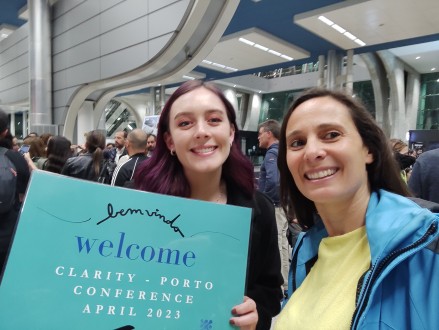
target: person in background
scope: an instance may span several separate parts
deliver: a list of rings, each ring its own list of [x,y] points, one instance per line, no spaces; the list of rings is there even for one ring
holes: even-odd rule
[[[345,93],[320,89],[312,89],[298,98],[286,114],[282,125],[279,146],[279,167],[281,179],[281,202],[286,211],[291,208],[296,212],[297,219],[305,232],[299,236],[292,258],[290,285],[291,297],[278,317],[274,326],[274,330],[308,329],[436,329],[439,323],[439,261],[438,234],[439,216],[418,205],[406,197],[409,193],[401,177],[386,137],[371,115],[357,99]]]
[[[127,135],[126,149],[130,158],[125,162],[117,166],[113,174],[111,184],[112,186],[131,187],[131,180],[133,180],[133,176],[135,171],[141,164],[146,158],[145,150],[147,143],[147,134],[141,129],[134,129]]]
[[[146,151],[147,149],[147,154],[146,154],[149,159],[152,155],[152,153],[156,146],[156,136],[153,134],[151,133],[147,135],[147,144]]]
[[[105,137],[99,130],[94,130],[86,133],[85,153],[80,154],[77,156],[68,158],[61,172],[61,174],[77,178],[93,181],[98,181],[104,162],[103,151],[105,147]]]
[[[4,148],[5,143],[6,144],[12,145],[12,139],[7,138],[9,131],[9,120],[8,115],[4,111],[0,109],[0,145],[2,146],[0,151],[5,153],[5,155],[14,165],[15,169],[10,169],[16,176],[16,182],[14,204],[10,209],[0,214],[0,274],[5,263],[9,247],[17,221],[28,183],[30,175],[26,162],[20,153],[8,148]],[[8,187],[0,187],[1,190]],[[4,174],[0,171],[0,175]]]
[[[439,149],[433,149],[422,153],[416,160],[408,182],[408,186],[412,193],[417,197],[437,203],[439,203]]]
[[[287,235],[288,223],[287,218],[280,204],[279,197],[279,174],[277,165],[280,128],[280,122],[270,119],[259,125],[258,134],[259,148],[267,149],[264,159],[260,168],[259,185],[258,189],[269,197],[275,207],[275,211],[278,235],[278,244],[281,260],[281,271],[284,281],[282,288],[286,298],[288,290],[289,256],[289,245]]]
[[[400,139],[390,139],[389,142],[394,154],[396,161],[397,161],[401,171],[401,175],[404,181],[407,182],[411,174],[412,167],[416,160],[415,156],[410,155],[408,145]]]
[[[73,153],[71,147],[71,142],[66,138],[62,136],[52,136],[48,142],[47,151],[47,157],[42,165],[40,169],[55,173],[60,173],[67,159],[73,156]],[[27,161],[30,171],[38,168],[33,162],[29,155],[29,153],[25,153],[24,156]]]
[[[253,168],[251,162],[241,153],[235,112],[233,107],[220,90],[212,84],[194,80],[183,84],[175,91],[164,106],[158,125],[157,143],[152,157],[143,163],[135,175],[135,186],[140,190],[225,204],[252,208],[252,222],[246,294],[243,303],[233,307],[230,323],[242,329],[270,329],[272,317],[279,313],[280,307],[282,277],[280,273],[280,263],[273,203],[263,194],[255,190]],[[217,325],[221,329],[227,326]]]
[[[114,157],[114,161],[117,166],[118,163],[120,158],[126,155],[127,155],[127,151],[125,147],[126,140],[127,136],[127,132],[125,131],[119,131],[115,133],[115,140],[114,145],[115,143],[115,147],[113,150]]]

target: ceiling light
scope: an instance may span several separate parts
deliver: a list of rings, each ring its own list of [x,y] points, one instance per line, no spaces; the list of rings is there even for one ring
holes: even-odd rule
[[[337,31],[341,33],[346,37],[361,46],[365,46],[367,44],[363,42],[363,41],[359,39],[354,35],[339,25],[326,18],[325,16],[319,16],[318,19],[326,24],[330,26]]]
[[[254,47],[264,51],[268,51],[270,49],[266,47],[259,44],[254,44]]]
[[[437,82],[439,82],[439,79],[437,79]]]
[[[253,46],[255,43],[246,39],[241,37],[242,38],[237,39],[240,41],[251,46]]]
[[[191,80],[195,80],[195,78],[191,76],[185,75],[181,76],[185,79]]]
[[[291,61],[295,58],[290,57],[286,55],[281,54],[283,55],[279,56],[289,61]]]
[[[433,67],[431,70],[431,71],[435,71],[437,69]]]
[[[212,65],[220,68],[225,68],[226,66],[225,65],[213,62]]]
[[[202,62],[210,65],[212,64],[212,62],[207,60],[203,60]]]
[[[347,32],[346,31],[346,30],[340,26],[336,24],[333,24],[331,27],[335,29],[337,31],[341,33]]]
[[[282,54],[276,51],[269,49],[268,52],[272,54],[277,56],[281,56]]]
[[[417,60],[421,58],[421,56],[417,56],[415,59]]]
[[[351,40],[354,40],[358,38],[349,32],[345,32],[344,35]]]
[[[334,24],[331,20],[328,19],[324,16],[320,16],[317,18],[326,24],[330,26]]]
[[[367,44],[362,41],[363,40],[358,39],[356,39],[353,41],[361,46],[365,46]]]

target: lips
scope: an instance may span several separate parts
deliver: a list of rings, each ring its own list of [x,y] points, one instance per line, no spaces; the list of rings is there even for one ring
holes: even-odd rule
[[[325,169],[327,170],[323,170],[305,174],[305,177],[310,180],[315,180],[325,178],[330,176],[337,172],[337,170],[335,169]]]

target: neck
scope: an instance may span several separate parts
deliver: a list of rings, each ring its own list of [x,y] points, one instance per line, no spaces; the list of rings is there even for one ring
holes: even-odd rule
[[[226,185],[221,179],[220,175],[215,176],[209,175],[204,176],[206,177],[199,177],[199,176],[195,179],[191,180],[188,178],[190,184],[191,190],[191,194],[190,198],[200,200],[218,203],[224,204],[227,202],[227,198]]]
[[[343,203],[327,205],[317,205],[316,203],[317,210],[327,230],[329,236],[337,236],[345,234],[355,230],[365,225],[365,217],[370,195],[361,199],[353,200]]]

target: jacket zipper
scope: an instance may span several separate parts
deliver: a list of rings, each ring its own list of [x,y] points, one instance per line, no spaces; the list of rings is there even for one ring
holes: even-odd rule
[[[359,301],[363,300],[362,304],[357,306],[352,318],[351,323],[350,329],[355,329],[359,321],[361,315],[364,311],[367,305],[370,296],[370,292],[373,286],[373,284],[385,268],[390,263],[399,256],[411,250],[416,248],[425,242],[429,236],[435,233],[437,229],[435,223],[430,225],[427,231],[419,240],[404,248],[394,251],[384,258],[378,265],[379,266],[374,265],[371,267],[371,271],[365,285],[365,291],[362,298]],[[358,285],[357,290],[357,295],[359,293],[358,286],[359,287],[361,292],[361,286]],[[356,319],[356,314],[358,316]],[[376,271],[374,272],[375,267]],[[354,323],[355,318],[356,322]]]

